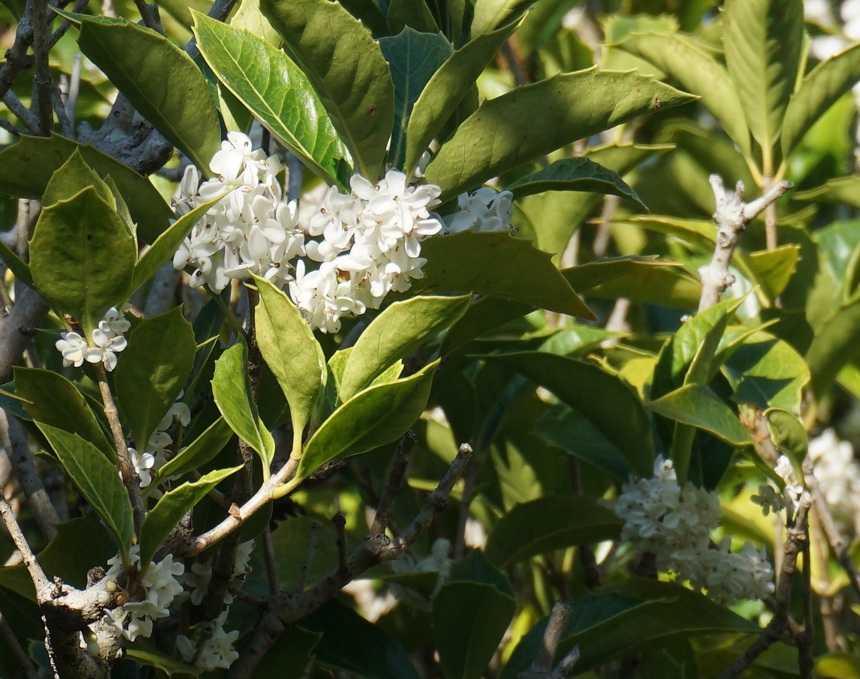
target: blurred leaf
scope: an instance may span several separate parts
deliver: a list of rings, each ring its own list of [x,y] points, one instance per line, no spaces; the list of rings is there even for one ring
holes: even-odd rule
[[[141,452],[146,449],[149,439],[168,410],[182,391],[193,367],[196,345],[192,328],[183,316],[182,307],[177,307],[161,315],[138,322],[129,336],[128,347],[121,355],[115,372],[114,383],[121,414],[132,435],[136,446]]]
[[[182,149],[205,174],[209,174],[209,161],[220,146],[220,126],[217,109],[202,72],[187,53],[162,35],[151,29],[120,19],[95,18],[84,15],[74,15],[80,22],[79,44],[84,54],[103,71],[138,111],[175,145]]]
[[[766,413],[771,438],[778,450],[788,452],[796,464],[800,465],[807,452],[809,443],[807,433],[802,422],[796,414],[776,408],[770,408]]]
[[[792,194],[792,198],[802,201],[827,202],[839,204],[845,204],[851,207],[860,208],[860,176],[852,175],[850,176],[832,178],[822,185],[814,188],[801,191],[797,191]]]
[[[0,260],[14,275],[17,280],[33,288],[32,275],[28,265],[11,249],[0,239]]]
[[[395,93],[388,67],[379,45],[365,26],[338,3],[315,0],[261,0],[262,11],[285,41],[285,48],[307,77],[331,117],[331,121],[350,151],[358,172],[371,181],[375,181],[384,171],[383,163],[394,119]],[[277,99],[272,91],[265,98],[272,102]],[[308,102],[313,95],[310,90],[306,93]]]
[[[51,444],[64,468],[80,490],[83,496],[112,532],[122,553],[127,555],[134,533],[131,506],[126,489],[121,480],[116,466],[90,443],[79,436],[41,422],[39,427]]]
[[[727,66],[739,94],[750,130],[763,149],[764,159],[771,158],[772,149],[779,135],[785,112],[796,83],[803,47],[803,0],[726,0],[724,11],[724,43]],[[772,172],[775,168],[766,166],[763,171]]]
[[[407,431],[419,417],[427,403],[434,373],[439,364],[437,360],[415,374],[389,383],[367,388],[339,407],[322,424],[307,443],[293,483],[300,481],[328,462],[366,452],[395,441]]]
[[[585,496],[547,496],[515,507],[501,518],[490,534],[485,550],[487,558],[502,568],[534,556],[575,545],[594,543],[618,538],[623,523],[612,511],[593,499]]]
[[[775,299],[783,292],[790,281],[796,270],[797,263],[800,257],[800,247],[794,244],[787,244],[772,250],[767,250],[750,253],[747,257],[747,262],[757,284],[761,285],[765,294],[771,300]]]
[[[46,370],[15,366],[14,373],[16,394],[26,400],[24,407],[28,415],[37,421],[76,434],[99,449],[111,460],[115,460],[116,456],[114,445],[104,432],[90,406],[74,384],[58,373]]]
[[[264,478],[268,478],[275,449],[274,439],[261,420],[250,391],[247,374],[247,348],[244,342],[239,342],[223,352],[215,364],[215,369],[212,381],[212,391],[215,402],[224,419],[238,436],[258,453],[261,459]]]
[[[660,415],[679,423],[708,431],[731,445],[740,446],[750,444],[749,434],[732,411],[709,387],[700,384],[692,383],[683,386],[648,403],[648,408]]]
[[[511,301],[524,302],[540,308],[576,316],[592,317],[590,311],[551,262],[549,255],[536,249],[527,241],[514,238],[505,233],[486,233],[465,232],[449,236],[437,236],[422,243],[422,256],[428,259],[424,269],[425,277],[412,286],[415,292],[433,292],[442,291],[469,292],[505,298]],[[499,271],[518,272],[516,277],[498,275]]]
[[[654,456],[654,450],[650,423],[644,408],[633,389],[619,377],[593,364],[550,354],[534,352],[522,352],[502,355],[487,355],[487,359],[501,362],[554,393],[558,398],[583,415],[610,441],[621,450],[630,467],[636,474],[646,478],[650,473]],[[587,384],[589,389],[581,388]]]
[[[614,195],[628,199],[646,210],[648,209],[633,189],[628,186],[618,174],[605,168],[586,157],[578,157],[559,160],[542,169],[517,179],[504,188],[513,192],[516,198],[549,191],[578,191]]]
[[[501,45],[516,27],[515,23],[476,38],[457,50],[446,59],[431,77],[415,102],[408,120],[406,139],[405,171],[411,175],[422,153],[426,150],[432,139],[438,135],[450,117],[466,96],[483,70]]]
[[[652,63],[690,92],[702,97],[702,104],[708,108],[723,126],[729,136],[737,142],[742,152],[749,157],[751,151],[749,132],[736,86],[726,70],[720,63],[686,36],[680,34],[634,33],[621,42],[620,47]]]
[[[255,319],[258,344],[264,359],[276,378],[289,404],[293,431],[293,454],[300,454],[303,434],[316,404],[321,397],[325,386],[327,375],[325,356],[310,327],[287,295],[262,278],[255,277],[260,299],[256,309]]]
[[[315,657],[314,652],[323,634],[322,632],[312,632],[298,626],[289,626],[286,630],[275,642],[263,658],[256,670],[256,676],[260,679],[275,679],[283,674],[284,668],[304,674]]]
[[[137,251],[135,239],[115,211],[99,197],[97,187],[88,187],[67,200],[61,201],[41,211],[30,246],[30,264],[36,288],[60,312],[69,313],[79,320],[87,334],[95,328],[108,308],[125,302],[129,294]]]
[[[111,176],[119,187],[139,228],[140,233],[146,240],[153,240],[163,229],[171,216],[171,210],[150,181],[125,165],[87,145],[82,145],[55,134],[49,137],[39,137],[21,136],[18,142],[0,151],[0,192],[28,198],[40,198],[54,172],[64,163],[75,150],[79,150],[87,164],[103,177]]]
[[[815,675],[824,679],[860,679],[860,658],[846,653],[828,653],[817,658],[815,664]]]
[[[184,515],[190,511],[222,481],[241,469],[243,464],[235,467],[209,472],[196,481],[184,483],[162,495],[155,506],[147,512],[141,529],[140,548],[140,557],[141,567],[145,567],[155,554],[158,548],[182,519]]]
[[[259,120],[273,135],[321,176],[333,182],[343,181],[348,172],[348,153],[336,131],[333,123],[307,76],[284,53],[246,31],[234,28],[193,11],[195,33],[202,55],[220,80]],[[276,72],[280,77],[271,77]]]
[[[401,31],[405,27],[411,27],[419,31],[430,33],[437,33],[439,28],[434,17],[425,0],[388,0],[387,22],[393,32]]]
[[[450,297],[423,297],[419,296],[405,301],[394,303],[377,316],[363,332],[348,354],[338,386],[338,393],[342,401],[347,401],[367,386],[384,371],[399,360],[408,358],[426,341],[449,327],[462,316],[469,304],[470,296]]]
[[[560,75],[516,90],[485,102],[459,126],[453,137],[444,144],[426,170],[427,181],[439,185],[443,191],[443,198],[452,198],[463,191],[473,189],[488,179],[567,144],[620,124],[642,114],[683,104],[693,100],[692,96],[652,79],[633,73],[605,72],[590,70]],[[535,110],[543,111],[543,115],[535,117]]]
[[[158,650],[143,647],[142,643],[138,642],[137,646],[132,646],[124,649],[124,655],[130,659],[142,665],[155,668],[170,677],[175,676],[199,676],[201,670],[195,666],[180,661]]]
[[[537,0],[475,0],[473,17],[471,25],[471,34],[472,38],[485,34],[516,19],[532,5]]]
[[[811,375],[811,386],[816,397],[821,398],[826,394],[842,367],[854,361],[860,354],[860,301],[839,308],[822,326],[816,328],[815,336],[806,354],[806,359]]]
[[[218,455],[233,436],[233,431],[222,416],[218,418],[190,443],[182,448],[169,460],[157,470],[158,479],[164,479],[181,476],[198,469]]]
[[[860,79],[860,45],[854,45],[817,65],[802,81],[799,88],[792,96],[785,112],[781,141],[783,154],[786,158],[809,129],[839,98],[850,90]]]
[[[380,47],[390,67],[395,92],[394,125],[389,152],[389,158],[396,166],[400,165],[405,155],[405,134],[407,122],[416,101],[430,79],[440,66],[452,53],[452,46],[443,35],[438,33],[420,33],[407,26],[398,35],[380,38]],[[410,5],[418,4],[415,0],[407,0]],[[424,0],[418,0],[422,5]]]

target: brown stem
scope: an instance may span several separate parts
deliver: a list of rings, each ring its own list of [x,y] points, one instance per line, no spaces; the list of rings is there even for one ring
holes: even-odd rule
[[[48,59],[50,32],[50,19],[48,15],[48,5],[47,0],[29,0],[33,33],[33,54],[35,67],[33,82],[33,97],[32,108],[38,123],[38,131],[40,135],[46,136],[50,133],[53,121],[51,93],[52,87]]]

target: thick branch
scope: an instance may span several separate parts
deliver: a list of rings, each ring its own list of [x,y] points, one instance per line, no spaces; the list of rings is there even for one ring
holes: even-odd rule
[[[711,175],[710,180],[715,199],[716,206],[714,217],[717,227],[716,245],[711,263],[699,270],[703,288],[698,311],[704,310],[718,303],[721,294],[732,284],[733,278],[729,271],[731,259],[740,237],[747,225],[751,221],[786,192],[792,186],[787,182],[780,182],[773,185],[759,198],[748,203],[743,202],[743,182],[738,182],[734,192],[727,191],[719,175]]]

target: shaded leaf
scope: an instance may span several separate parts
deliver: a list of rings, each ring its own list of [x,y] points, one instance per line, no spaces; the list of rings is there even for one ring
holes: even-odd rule
[[[387,21],[390,28],[394,31],[399,31],[405,27],[411,27],[419,31],[431,33],[437,33],[439,28],[433,15],[427,5],[426,0],[388,0]]]
[[[233,431],[223,417],[219,417],[189,444],[178,451],[173,457],[157,470],[158,478],[165,479],[176,476],[181,476],[199,468],[216,457],[226,445],[233,436]]]
[[[32,276],[28,264],[25,262],[11,249],[0,239],[0,259],[5,265],[14,275],[17,280],[32,287],[33,285]]]
[[[838,177],[827,180],[823,185],[810,189],[793,192],[792,198],[802,201],[828,202],[847,205],[856,208],[860,208],[860,176],[851,175],[843,177]]]

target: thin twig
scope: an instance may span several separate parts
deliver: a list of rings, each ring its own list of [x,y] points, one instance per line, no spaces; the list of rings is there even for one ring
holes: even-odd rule
[[[416,440],[415,434],[409,430],[401,439],[396,449],[382,494],[378,501],[375,515],[370,531],[371,535],[380,535],[390,526],[391,520],[389,514],[392,502],[403,486],[407,470],[410,452]]]
[[[69,80],[69,85],[65,108],[66,115],[72,128],[72,133],[74,136],[77,102],[80,90],[81,75],[82,69],[82,56],[79,50],[75,55]]]
[[[267,525],[263,533],[263,554],[269,588],[271,594],[277,594],[280,590],[277,563],[272,536],[271,527]]]
[[[47,0],[29,0],[28,5],[30,9],[33,32],[33,50],[34,66],[32,108],[35,117],[38,122],[38,134],[45,136],[49,134],[53,125],[52,108],[52,83],[49,65],[50,35],[50,20]]]
[[[3,95],[3,101],[9,109],[28,129],[31,133],[38,134],[40,129],[39,122],[35,115],[26,108],[14,92],[10,90]]]
[[[147,3],[143,0],[135,0],[135,4],[140,14],[145,26],[160,33],[163,33],[163,28],[155,8]]]
[[[537,679],[541,677],[548,677],[552,673],[554,660],[557,652],[558,646],[567,629],[571,611],[571,607],[565,603],[559,602],[554,605],[545,628],[541,646],[528,671],[521,674],[521,679]]]
[[[41,601],[47,591],[52,588],[51,583],[38,561],[21,529],[14,512],[6,500],[0,494],[0,515],[15,546],[21,555],[36,590],[37,600]]]

